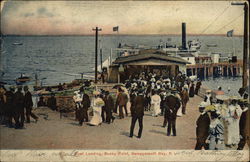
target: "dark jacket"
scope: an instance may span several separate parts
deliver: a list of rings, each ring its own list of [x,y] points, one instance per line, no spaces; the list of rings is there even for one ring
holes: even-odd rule
[[[17,91],[14,96],[14,101],[15,109],[18,111],[23,109],[24,107],[24,96],[22,92],[18,91]]]
[[[175,96],[174,95],[170,95],[166,97],[165,102],[165,106],[166,110],[165,113],[166,117],[174,120],[175,119],[176,119],[177,112],[180,107],[181,104],[179,99]]]
[[[83,109],[88,109],[90,107],[91,103],[89,96],[86,94],[84,94],[82,99],[82,103]]]
[[[141,95],[135,97],[133,107],[131,107],[131,112],[132,116],[140,117],[144,116],[144,110],[145,102],[145,98]]]
[[[110,110],[110,112],[114,110],[114,101],[111,95],[107,95],[109,96],[105,96],[104,100],[105,104],[105,108],[107,112],[108,111],[109,112]]]
[[[120,92],[117,97],[116,104],[116,105],[121,106],[123,106],[127,104],[128,100],[128,98],[127,94],[123,93],[125,92]]]
[[[201,139],[202,140],[206,140],[207,136],[208,138],[209,132],[210,119],[207,113],[203,114],[202,116],[202,113],[199,117],[196,122],[197,127],[196,128],[196,134],[197,138]]]
[[[28,91],[29,92],[25,93],[24,98],[24,107],[27,108],[32,108],[33,106],[32,96],[30,92]]]
[[[189,97],[194,97],[195,92],[194,88],[194,84],[192,84],[189,90]]]
[[[14,107],[13,108],[14,104],[13,105],[14,101],[14,93],[12,91],[8,91],[5,93],[6,97],[6,110],[8,111],[12,111]]]

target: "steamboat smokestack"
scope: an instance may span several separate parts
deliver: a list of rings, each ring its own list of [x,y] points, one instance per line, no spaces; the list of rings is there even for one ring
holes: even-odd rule
[[[186,44],[186,23],[183,22],[182,25],[182,49],[187,49]]]

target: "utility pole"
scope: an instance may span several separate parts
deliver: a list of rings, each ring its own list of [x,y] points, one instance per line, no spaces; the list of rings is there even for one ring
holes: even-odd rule
[[[243,78],[242,87],[246,88],[248,83],[247,68],[248,62],[249,64],[248,43],[248,3],[246,2],[242,3],[238,2],[234,2],[236,3],[231,3],[231,5],[240,5],[244,6],[244,36],[243,53],[243,75],[242,80]],[[247,113],[246,121],[245,136],[246,136],[245,138],[248,145],[249,148],[250,146],[250,139],[249,141],[250,135],[250,131],[249,127],[250,119],[249,110]],[[248,101],[250,101],[249,99],[248,97]],[[245,90],[248,91],[248,90],[249,89]]]
[[[102,55],[102,47],[101,40],[98,41],[100,41],[99,45],[100,43],[100,59],[101,71],[103,69],[102,62],[103,64]]]
[[[243,70],[242,83],[242,87],[247,87],[248,81],[247,71],[248,59],[249,59],[248,56],[248,6],[247,2],[241,3],[243,2],[232,2],[231,5],[240,5],[244,6],[244,35],[243,52]]]
[[[97,83],[97,71],[98,57],[98,31],[101,31],[103,29],[96,27],[96,28],[91,30],[96,31],[95,40],[95,83]]]

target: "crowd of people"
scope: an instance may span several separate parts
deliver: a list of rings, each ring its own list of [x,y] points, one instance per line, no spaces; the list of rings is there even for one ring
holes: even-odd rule
[[[30,117],[32,117],[35,121],[36,122],[38,121],[38,117],[32,112],[33,105],[32,96],[28,88],[28,86],[23,86],[25,87],[19,86],[17,87],[17,91],[14,86],[9,87],[8,91],[4,86],[0,86],[0,120],[1,124],[5,125],[10,128],[21,129],[25,128],[24,125],[26,119],[26,123],[30,123]],[[14,123],[13,121],[14,118]]]
[[[85,93],[83,87],[76,94],[74,98],[75,102],[79,107],[77,111],[76,110],[76,115],[79,120],[79,124],[82,125],[82,118],[88,119],[87,112],[91,104],[93,108],[93,117],[90,121],[84,120],[86,122],[90,125],[98,125],[104,122],[110,123],[110,121],[115,119],[112,114],[114,113],[118,114],[118,118],[121,119],[128,117],[128,114],[131,113],[131,122],[130,137],[133,137],[133,132],[136,121],[138,120],[140,128],[138,134],[139,139],[142,135],[144,111],[151,111],[152,117],[164,116],[164,120],[161,127],[167,127],[167,135],[170,136],[172,131],[173,136],[177,136],[176,129],[176,120],[177,116],[181,116],[186,113],[186,105],[189,100],[189,97],[193,97],[194,95],[198,93],[202,83],[198,81],[195,87],[194,81],[184,75],[180,73],[175,77],[169,78],[164,78],[160,77],[155,74],[151,73],[147,74],[143,72],[136,76],[129,78],[124,85],[118,85],[114,87],[117,91],[116,97],[112,97],[109,93],[111,92],[102,90],[94,92],[94,97],[92,104],[89,96]],[[87,96],[84,100],[83,96]]]
[[[175,77],[164,78],[153,73],[147,74],[143,72],[126,80],[125,84],[119,84],[112,88],[117,89],[117,93],[113,96],[109,91],[101,89],[93,91],[93,98],[91,98],[84,86],[79,89],[73,98],[76,106],[76,118],[81,126],[85,123],[92,126],[97,126],[103,123],[112,124],[116,118],[114,114],[121,120],[127,117],[131,114],[130,137],[133,138],[135,125],[138,120],[139,126],[137,138],[142,138],[144,112],[146,111],[155,118],[163,115],[162,127],[167,127],[166,132],[167,136],[177,136],[176,120],[178,116],[184,115],[188,113],[186,106],[190,99],[199,93],[202,84],[199,80],[195,83],[192,79],[180,73]],[[246,90],[241,88],[239,91],[240,97],[228,97],[221,93],[219,87],[217,95],[213,95],[211,90],[207,90],[203,101],[199,106],[200,115],[197,120],[196,124],[197,126],[196,130],[197,142],[195,148],[196,150],[205,149],[213,150],[236,146],[239,150],[243,149],[246,142],[246,113],[248,110],[248,95]],[[23,87],[25,94],[22,93],[22,87],[18,87],[16,93],[14,88],[10,87],[8,91],[2,86],[0,90],[1,123],[17,129],[24,128],[25,114],[27,123],[30,123],[30,115],[36,122],[38,118],[32,111],[33,104],[30,93],[27,86]],[[54,105],[52,110],[57,110],[55,97],[52,95],[49,101],[50,105]],[[38,105],[45,105],[43,98],[40,98]],[[89,115],[89,111],[92,106],[91,116],[93,116],[90,120]],[[15,124],[11,123],[14,117]]]
[[[204,100],[199,106],[200,115],[196,122],[197,126],[196,130],[197,142],[195,148],[197,151],[203,148],[207,150],[224,150],[226,147],[231,148],[237,148],[238,150],[242,150],[246,143],[246,123],[247,113],[249,105],[248,100],[248,93],[246,89],[242,88],[238,91],[240,96],[235,96],[231,97],[227,96],[222,93],[213,98],[211,94],[211,91],[207,91],[207,94]],[[219,86],[219,92],[221,89]]]

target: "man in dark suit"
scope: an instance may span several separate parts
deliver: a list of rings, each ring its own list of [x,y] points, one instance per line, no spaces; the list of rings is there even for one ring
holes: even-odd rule
[[[38,117],[33,113],[32,114],[32,109],[33,105],[32,96],[30,92],[28,90],[28,86],[25,86],[24,89],[25,94],[24,97],[24,107],[26,111],[26,117],[27,123],[30,123],[30,115],[34,120],[35,118],[36,123],[38,121]]]
[[[145,98],[143,96],[143,92],[144,91],[140,90],[139,89],[138,96],[135,97],[133,105],[131,108],[131,112],[132,118],[130,130],[130,135],[129,137],[133,138],[133,135],[135,124],[138,119],[139,122],[139,129],[138,136],[136,137],[141,138],[143,127],[143,118],[144,114]]]
[[[79,110],[79,125],[83,125],[81,124],[85,121],[88,122],[88,110],[91,104],[91,102],[89,96],[83,91],[85,90],[82,90],[83,94],[82,103],[82,105]]]
[[[201,114],[200,115],[196,122],[197,127],[196,128],[196,132],[197,142],[195,148],[195,150],[201,150],[203,146],[206,150],[208,149],[208,145],[206,143],[206,139],[208,138],[209,132],[210,118],[208,114],[205,110],[205,107],[206,103],[204,102],[202,102],[199,107],[199,110]]]
[[[17,92],[14,95],[14,104],[15,108],[14,112],[15,112],[14,118],[15,122],[15,127],[16,129],[20,129],[24,128],[24,122],[25,118],[24,111],[24,96],[22,92],[22,86],[20,86],[17,88]]]
[[[174,88],[171,92],[172,94],[166,97],[165,101],[166,103],[166,110],[165,112],[167,117],[166,117],[168,125],[167,130],[167,136],[170,136],[171,132],[172,129],[173,135],[174,136],[176,136],[176,122],[177,112],[180,107],[181,103],[179,98],[177,97],[176,96],[177,90],[175,89]]]
[[[106,91],[105,94],[104,100],[105,104],[106,120],[106,121],[109,125],[111,121],[113,122],[115,118],[114,116],[113,118],[112,112],[114,109],[114,101],[112,97],[109,93],[109,91]]]

